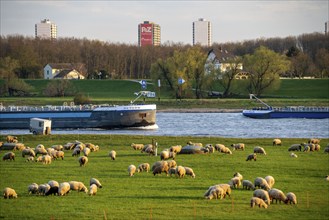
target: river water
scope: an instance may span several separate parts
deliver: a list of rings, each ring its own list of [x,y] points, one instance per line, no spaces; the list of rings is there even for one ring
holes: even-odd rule
[[[309,138],[313,137],[318,138],[329,138],[329,119],[293,119],[289,118],[283,119],[254,119],[243,116],[241,113],[167,113],[157,112],[157,125],[145,128],[137,129],[117,129],[113,130],[93,129],[56,130],[52,130],[51,134],[118,134],[141,135],[170,136],[200,136],[246,138]],[[0,134],[4,135],[13,134],[30,134],[28,130],[0,130]]]

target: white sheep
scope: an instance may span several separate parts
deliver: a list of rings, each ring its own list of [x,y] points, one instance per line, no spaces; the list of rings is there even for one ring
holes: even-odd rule
[[[175,168],[170,168],[168,172],[168,173],[170,176],[171,177],[173,173],[175,175],[176,170],[176,166]]]
[[[264,178],[260,177],[257,177],[254,182],[254,186],[257,187],[261,188],[262,189],[269,190],[270,188],[267,182]]]
[[[230,197],[232,191],[230,185],[228,184],[219,184],[219,185],[224,191],[224,199],[226,196],[227,195]]]
[[[102,188],[102,185],[99,180],[95,178],[91,178],[90,181],[90,185],[95,184],[98,188]]]
[[[255,190],[255,186],[254,185],[251,181],[247,180],[243,180],[242,183],[243,189],[244,189],[251,190],[249,189]]]
[[[141,152],[144,152],[150,155],[155,155],[155,153],[152,145],[150,146],[149,146],[143,151]]]
[[[301,145],[299,144],[295,144],[291,145],[288,149],[288,151],[301,151]]]
[[[58,195],[61,196],[67,195],[70,191],[70,184],[67,182],[62,182],[64,183],[60,183],[58,190]]]
[[[83,150],[83,152],[84,156],[88,157],[91,151],[90,148],[85,147]]]
[[[33,162],[35,158],[31,156],[28,156],[26,160],[26,162]]]
[[[185,168],[182,166],[178,166],[176,169],[175,175],[180,178],[183,178],[185,176],[186,172]]]
[[[64,147],[61,145],[52,145],[51,148],[58,151],[63,151]]]
[[[132,143],[131,146],[134,150],[142,150],[144,148],[144,144],[136,144]]]
[[[34,194],[38,193],[38,189],[39,187],[37,183],[33,183],[29,185],[28,188],[28,194]]]
[[[45,164],[51,164],[52,160],[51,156],[47,155],[43,155],[42,158],[42,163]]]
[[[81,166],[85,166],[88,162],[88,157],[84,156],[80,156],[78,160],[81,168]]]
[[[18,138],[15,136],[8,135],[6,138],[7,143],[18,143]]]
[[[52,155],[54,159],[61,158],[63,161],[64,157],[64,153],[65,155],[64,151],[58,151],[54,150],[52,153]]]
[[[270,199],[269,194],[266,190],[260,189],[256,189],[253,193],[253,197],[257,197],[263,199],[266,204],[269,205],[270,205]]]
[[[314,143],[315,147],[314,151],[320,151],[321,147],[319,144],[315,144]]]
[[[265,179],[268,184],[269,188],[272,188],[274,186],[275,182],[275,180],[273,176],[271,176],[269,175],[265,177]]]
[[[169,170],[169,166],[168,161],[156,161],[152,166],[151,170],[153,171],[156,167],[160,166],[163,167],[167,167]]]
[[[282,200],[285,204],[286,202],[287,204],[288,200],[286,196],[282,191],[278,189],[273,188],[268,191],[268,192],[270,199],[273,202],[271,203],[275,202],[272,200],[276,200],[276,204],[279,199],[280,204]]]
[[[227,154],[232,154],[232,151],[227,147],[223,147],[225,148],[221,148],[219,152]]]
[[[13,198],[17,198],[18,196],[15,190],[11,188],[7,187],[3,190],[3,195],[5,199],[9,198],[7,199]]]
[[[277,145],[281,146],[282,142],[280,139],[273,139],[272,145],[273,144],[272,146],[279,146]]]
[[[88,189],[87,188],[82,182],[76,181],[71,181],[69,182],[70,186],[70,190],[77,191],[79,192],[82,191],[86,193],[88,193]]]
[[[96,150],[96,145],[95,145],[91,143],[86,143],[85,146],[87,148],[89,148],[91,152],[97,151]]]
[[[188,175],[192,177],[193,178],[197,177],[196,176],[192,168],[188,167],[184,167],[185,169],[185,175]]]
[[[255,147],[254,148],[254,153],[262,154],[266,155],[266,152],[264,148],[257,146]]]
[[[298,157],[295,153],[291,153],[290,156],[291,157],[297,158]]]
[[[170,149],[171,152],[178,153],[181,151],[182,147],[181,145],[174,145],[176,146],[171,146]]]
[[[81,151],[80,148],[74,148],[73,153],[72,151],[72,156],[79,156]]]
[[[11,152],[8,152],[4,154],[2,158],[3,162],[4,161],[10,160],[8,161],[14,160],[15,162],[15,153]]]
[[[327,175],[325,179],[328,181],[329,181],[329,175]]]
[[[150,168],[150,167],[149,163],[142,163],[141,165],[140,163],[137,169],[137,171],[138,173],[144,171],[149,172]]]
[[[215,149],[212,144],[207,144],[205,147],[206,151],[207,149],[209,153],[214,153]]]
[[[45,195],[47,191],[51,188],[49,184],[45,183],[46,184],[40,184],[38,188],[38,193],[41,195]]]
[[[215,150],[219,151],[220,152],[222,151],[220,150],[226,148],[226,146],[222,144],[215,144]]]
[[[252,197],[250,201],[251,208],[252,208],[256,205],[260,207],[258,208],[264,207],[266,209],[268,206],[264,201],[263,199],[256,197]]]
[[[175,159],[176,153],[168,151],[165,151],[165,150],[161,152],[160,155],[160,159],[163,160],[167,160],[171,158]]]
[[[167,163],[169,168],[173,168],[177,166],[177,164],[175,160],[168,160]]]
[[[233,174],[233,177],[237,177],[242,181],[243,180],[243,176],[238,172],[237,172]]]
[[[136,166],[134,165],[129,165],[128,168],[128,174],[130,177],[134,175],[136,171]]]
[[[231,178],[231,179],[228,184],[229,184],[231,188],[239,188],[241,185],[241,179],[238,177],[235,177]]]
[[[35,155],[37,156],[39,154],[44,155],[48,154],[47,150],[43,147],[43,144],[42,147],[38,147],[39,145],[35,148]]]
[[[295,194],[291,192],[288,192],[286,195],[287,199],[287,203],[297,204],[297,198]]]
[[[117,159],[116,158],[116,151],[112,150],[109,152],[109,157],[113,160]]]
[[[90,184],[89,191],[89,195],[92,196],[92,195],[96,195],[97,191],[97,185],[96,184],[92,184],[91,186]]]
[[[188,141],[187,144],[189,145],[196,146],[203,147],[203,144],[201,143],[195,143],[191,141]]]
[[[50,180],[50,182],[49,180],[47,184],[51,187],[59,187],[59,183],[58,182],[54,180]]]
[[[245,148],[245,144],[243,143],[240,143],[236,144],[231,144],[231,146],[233,149],[234,150],[243,150],[244,152]]]
[[[312,138],[308,140],[308,143],[313,144],[319,144],[320,143],[320,139],[319,139]]]
[[[216,185],[209,187],[209,188],[204,195],[205,198],[210,200],[214,198],[217,199],[221,199],[225,197],[225,193],[223,188],[218,185]]]
[[[246,161],[251,161],[252,160],[256,161],[257,157],[256,153],[251,153],[253,154],[249,154],[246,159]]]
[[[26,155],[35,157],[36,156],[34,150],[30,148],[26,148],[22,150],[22,157],[25,157]]]

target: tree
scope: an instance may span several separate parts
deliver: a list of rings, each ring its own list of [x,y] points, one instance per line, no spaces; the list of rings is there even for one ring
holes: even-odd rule
[[[323,48],[322,48],[317,51],[316,56],[315,62],[317,65],[319,69],[320,75],[321,78],[325,77],[329,77],[329,51],[327,49]]]
[[[279,75],[289,69],[289,61],[287,61],[285,56],[280,55],[269,49],[265,47],[261,46],[251,55],[246,55],[244,58],[244,69],[250,73],[248,91],[259,96],[267,90],[271,89],[275,89],[279,87],[280,81]]]
[[[306,75],[309,71],[313,63],[312,62],[312,61],[308,55],[302,52],[299,52],[295,57],[291,58],[291,67],[293,74],[293,76],[300,78],[301,78]]]
[[[17,77],[6,78],[5,82],[0,90],[4,92],[3,93],[2,95],[4,96],[8,94],[10,96],[28,96],[33,91],[33,87],[26,83],[22,80],[17,78]]]
[[[55,96],[59,97],[62,96],[62,97],[66,96],[71,95],[74,93],[74,89],[73,85],[69,80],[63,79],[59,79],[57,80],[50,80],[52,81],[48,83],[46,89],[45,87],[44,94],[47,96]]]

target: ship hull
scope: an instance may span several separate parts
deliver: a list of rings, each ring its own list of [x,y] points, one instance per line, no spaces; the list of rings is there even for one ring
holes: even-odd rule
[[[327,111],[284,111],[264,110],[243,110],[242,114],[247,117],[259,119],[266,119],[285,118],[299,118],[318,119],[322,119],[329,118],[329,112]]]

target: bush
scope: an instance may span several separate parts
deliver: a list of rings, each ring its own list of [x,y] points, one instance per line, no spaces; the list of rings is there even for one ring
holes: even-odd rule
[[[89,104],[91,104],[91,99],[85,95],[80,93],[78,93],[74,98],[74,103],[78,105]]]

